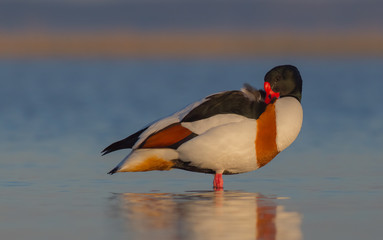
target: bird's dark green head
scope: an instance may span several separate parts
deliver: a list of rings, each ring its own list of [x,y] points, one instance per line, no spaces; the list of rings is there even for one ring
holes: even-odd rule
[[[279,93],[281,98],[288,96],[295,97],[299,101],[301,101],[302,95],[302,79],[300,74],[298,70],[295,66],[289,65],[280,65],[282,66],[277,66],[271,69],[265,76],[264,81],[270,83],[271,88],[273,92]]]

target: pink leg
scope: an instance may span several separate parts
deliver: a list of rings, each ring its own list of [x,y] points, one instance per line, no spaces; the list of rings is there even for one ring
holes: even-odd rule
[[[214,190],[223,190],[223,182],[222,173],[216,173],[214,178],[213,185]]]

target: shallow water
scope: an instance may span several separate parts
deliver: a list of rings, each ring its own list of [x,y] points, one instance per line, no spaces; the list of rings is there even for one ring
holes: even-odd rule
[[[294,239],[347,239],[378,238],[380,234],[380,220],[383,216],[383,151],[381,147],[383,143],[383,109],[379,107],[383,97],[379,90],[383,88],[383,65],[381,59],[341,59],[191,60],[176,61],[142,60],[53,60],[0,60],[0,132],[0,230],[2,239],[153,239],[234,239]],[[105,146],[128,135],[143,126],[211,93],[240,88],[245,81],[257,87],[261,86],[264,73],[276,64],[292,63],[298,66],[304,79],[303,96],[304,121],[301,133],[293,145],[280,154],[270,164],[255,172],[224,177],[225,192],[211,192],[212,176],[175,170],[160,172],[106,175],[129,151],[121,151],[102,157],[98,154]]]
[[[280,200],[274,197],[268,197],[255,193],[227,191],[197,191],[179,194],[159,193],[129,193],[117,194],[112,198],[115,202],[112,208],[112,215],[119,220],[123,231],[132,232],[135,239],[151,239],[155,237],[162,239],[302,239],[301,224],[302,217],[299,213],[286,211]]]

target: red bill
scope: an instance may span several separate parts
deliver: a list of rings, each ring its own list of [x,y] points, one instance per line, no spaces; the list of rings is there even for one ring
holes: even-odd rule
[[[269,82],[265,82],[264,84],[264,88],[266,93],[266,96],[265,100],[266,104],[269,104],[275,97],[276,99],[280,97],[280,93],[276,92],[274,92],[271,88],[271,86]]]

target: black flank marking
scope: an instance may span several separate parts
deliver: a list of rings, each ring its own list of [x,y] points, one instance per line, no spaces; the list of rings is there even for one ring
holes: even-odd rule
[[[216,94],[207,97],[208,100],[195,108],[188,113],[182,120],[182,122],[191,122],[199,120],[208,118],[218,114],[236,114],[244,116],[250,118],[254,119],[258,119],[261,114],[265,111],[266,105],[264,99],[265,93],[262,91],[258,91],[255,93],[254,88],[249,92],[255,94],[253,100],[248,97],[241,91],[229,91]]]
[[[182,169],[183,170],[195,172],[205,173],[210,174],[215,174],[216,172],[214,170],[210,169],[201,168],[191,165],[191,162],[185,162],[179,159],[174,159],[176,160],[172,160],[172,161],[174,164],[172,168]],[[225,175],[231,175],[236,174],[238,173],[233,173],[225,170],[223,173]]]
[[[181,145],[186,142],[192,139],[197,136],[198,136],[198,134],[192,133],[183,139],[179,141],[178,142],[171,145],[166,148],[169,148],[176,149]]]
[[[122,140],[116,142],[112,144],[107,147],[101,152],[103,156],[114,151],[128,148],[132,148],[139,138],[139,137],[148,127],[145,128],[137,132]]]
[[[118,166],[112,169],[112,170],[107,173],[111,175],[112,175],[116,173],[118,171],[119,167]]]

